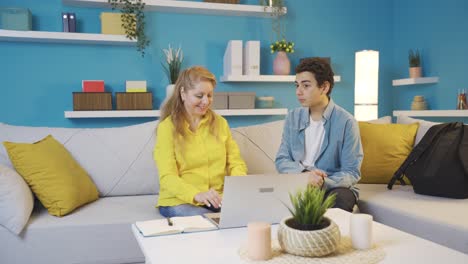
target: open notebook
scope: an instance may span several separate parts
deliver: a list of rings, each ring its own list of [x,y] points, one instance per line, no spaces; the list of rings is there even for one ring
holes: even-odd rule
[[[181,217],[177,217],[167,218],[145,221],[139,221],[134,224],[143,236],[153,236],[183,233],[205,231],[219,229],[213,223],[202,216],[198,215],[197,216]]]

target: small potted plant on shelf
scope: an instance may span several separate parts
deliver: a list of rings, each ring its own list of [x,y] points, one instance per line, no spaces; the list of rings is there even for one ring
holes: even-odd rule
[[[264,5],[264,12],[271,11],[272,19],[272,30],[274,33],[276,40],[271,43],[270,47],[271,53],[278,52],[273,62],[273,70],[274,74],[279,75],[289,75],[291,69],[291,65],[287,53],[294,53],[294,43],[286,40],[285,33],[285,23],[281,20],[284,14],[285,2],[284,0],[260,0],[260,5]]]
[[[410,48],[408,55],[409,63],[410,69],[409,67],[409,72],[410,78],[418,78],[422,76],[420,54],[418,50],[414,51],[411,49]]]
[[[111,5],[113,10],[118,8],[122,14],[121,18],[122,26],[125,30],[127,38],[131,40],[136,39],[137,41],[137,49],[141,54],[143,58],[145,54],[145,49],[149,44],[150,42],[144,31],[145,31],[145,16],[144,11],[145,3],[141,0],[107,0]]]
[[[326,210],[334,205],[336,198],[335,194],[330,195],[325,198],[325,190],[311,186],[307,186],[304,190],[300,190],[294,195],[290,194],[292,208],[288,207],[293,217],[284,218],[281,222],[278,229],[278,239],[282,249],[291,254],[307,257],[317,257],[327,255],[335,251],[340,240],[341,236],[338,226],[330,219],[324,216]]]
[[[176,82],[180,72],[184,57],[183,56],[183,52],[180,45],[178,49],[173,49],[170,44],[168,49],[163,49],[164,54],[164,58],[161,63],[164,70],[168,78],[169,84],[166,88],[166,99],[171,96],[175,86],[175,82]]]

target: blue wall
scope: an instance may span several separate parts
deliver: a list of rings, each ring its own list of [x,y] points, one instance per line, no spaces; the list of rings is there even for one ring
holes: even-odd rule
[[[447,0],[443,1],[433,0],[394,0],[394,25],[393,29],[394,39],[394,47],[393,51],[394,63],[391,75],[393,79],[408,78],[408,50],[417,48],[421,51],[423,72],[423,76],[439,76],[439,83],[433,84],[393,87],[393,109],[398,110],[409,110],[414,96],[423,95],[428,103],[430,109],[438,110],[455,109],[456,105],[457,90],[464,88],[468,90],[468,83],[466,77],[468,66],[468,17],[465,13],[468,9],[468,0]]]
[[[262,40],[261,69],[262,74],[271,74],[273,57],[269,52],[269,44],[273,36],[269,19],[257,18],[211,16],[152,12],[147,14],[147,33],[152,41],[145,58],[141,58],[134,47],[95,45],[25,43],[0,42],[0,122],[21,125],[77,127],[95,127],[120,126],[151,120],[142,118],[126,119],[64,119],[64,110],[72,110],[72,91],[80,91],[82,79],[104,79],[108,92],[124,91],[124,80],[146,79],[155,99],[155,107],[158,108],[165,93],[164,88],[168,83],[160,64],[161,50],[170,44],[182,46],[185,56],[185,66],[198,64],[207,66],[218,77],[222,75],[222,59],[227,41],[233,39]],[[366,0],[355,1],[341,0],[318,1],[302,0],[292,0],[288,2],[287,27],[287,38],[296,42],[296,52],[289,57],[295,66],[300,58],[311,56],[330,56],[335,73],[342,76],[342,82],[336,84],[332,96],[336,102],[353,113],[354,81],[354,53],[359,50],[370,49],[380,50],[380,115],[390,114],[393,107],[405,104],[404,100],[392,100],[394,90],[391,86],[391,79],[402,74],[399,70],[406,70],[406,64],[400,63],[397,54],[406,55],[407,46],[424,47],[415,40],[406,44],[394,40],[401,38],[401,28],[406,26],[400,22],[394,23],[394,16],[404,16],[407,21],[414,16],[409,10],[406,15],[394,9],[394,2]],[[78,31],[92,33],[100,33],[99,13],[107,9],[77,8],[63,5],[60,0],[1,0],[0,7],[28,7],[33,13],[33,30],[61,31],[60,12],[71,11],[76,13],[78,20]],[[285,83],[219,83],[216,91],[255,91],[258,96],[271,95],[277,99],[276,107],[297,108],[293,86]],[[436,54],[436,51],[423,47],[424,65],[427,70],[443,75],[439,60],[451,63],[443,68],[452,75],[461,75],[462,68],[449,66],[463,65],[462,56],[457,56],[458,65],[441,52],[436,58],[429,59],[427,54]],[[229,117],[229,121],[232,127],[275,120],[282,117]],[[420,24],[425,24],[430,14],[418,14]],[[433,38],[439,43],[453,39],[446,30],[444,39]],[[398,9],[418,5],[397,1]],[[458,42],[449,44],[459,48],[449,50],[452,55],[463,48]],[[460,84],[442,82],[438,85],[449,85],[456,90]],[[424,26],[423,32],[429,32],[434,26]],[[243,1],[243,3],[256,4],[257,0]],[[431,13],[441,8],[433,7]],[[461,9],[453,9],[461,15]],[[452,93],[445,98],[453,98]],[[444,76],[443,81],[450,79]],[[408,30],[407,36],[413,32]],[[446,106],[440,102],[440,107]],[[437,28],[444,29],[444,25]],[[394,49],[394,42],[398,44]]]

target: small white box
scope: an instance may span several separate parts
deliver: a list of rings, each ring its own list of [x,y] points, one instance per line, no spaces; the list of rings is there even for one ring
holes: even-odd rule
[[[260,75],[260,41],[247,41],[245,44],[243,55],[243,75]]]

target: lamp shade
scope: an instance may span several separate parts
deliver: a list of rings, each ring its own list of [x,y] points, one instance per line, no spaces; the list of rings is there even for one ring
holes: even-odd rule
[[[379,60],[379,51],[365,50],[356,52],[355,57],[355,118],[360,121],[364,121],[378,118],[378,82]]]

